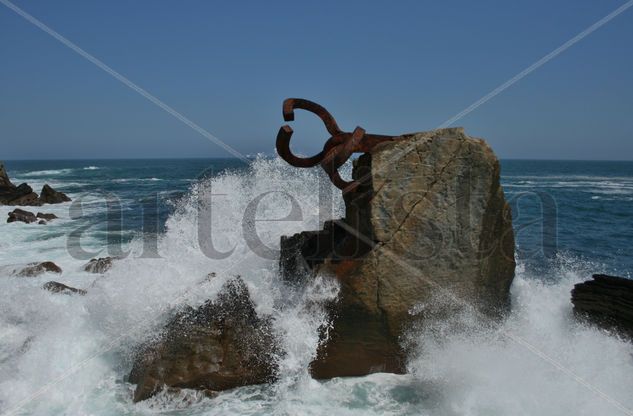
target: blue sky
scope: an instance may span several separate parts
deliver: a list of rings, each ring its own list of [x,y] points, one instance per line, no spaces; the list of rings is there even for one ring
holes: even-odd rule
[[[17,5],[242,153],[273,152],[276,133],[282,123],[281,102],[291,96],[307,98],[325,105],[347,131],[359,124],[371,133],[397,134],[434,128],[625,2],[621,0],[508,1],[292,2],[136,1],[132,2],[38,1],[14,0]],[[0,133],[1,159],[184,157],[223,157],[229,154],[37,28],[0,3]],[[486,138],[501,158],[633,159],[633,7],[456,123],[466,128],[469,134]],[[301,115],[295,125],[294,149],[310,154],[320,149],[328,135],[312,115]]]

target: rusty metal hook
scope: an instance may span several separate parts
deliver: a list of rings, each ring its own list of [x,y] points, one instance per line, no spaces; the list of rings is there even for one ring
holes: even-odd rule
[[[302,109],[314,113],[323,121],[328,132],[332,135],[326,142],[322,151],[311,157],[299,157],[293,154],[290,148],[290,142],[293,132],[292,128],[288,125],[282,126],[277,135],[276,146],[279,156],[291,165],[297,167],[312,167],[320,164],[334,185],[345,192],[353,191],[361,184],[357,181],[346,181],[341,178],[338,169],[356,152],[368,152],[379,143],[394,140],[395,136],[389,136],[368,134],[359,126],[351,133],[342,131],[338,126],[333,116],[322,106],[309,100],[296,98],[289,98],[284,101],[282,109],[284,121],[294,121],[294,109]]]

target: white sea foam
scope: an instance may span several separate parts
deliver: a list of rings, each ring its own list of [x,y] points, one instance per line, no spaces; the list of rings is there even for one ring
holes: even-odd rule
[[[56,170],[43,170],[27,172],[23,172],[18,175],[21,177],[37,177],[54,176],[58,176],[65,175],[72,172],[74,169],[60,169]]]

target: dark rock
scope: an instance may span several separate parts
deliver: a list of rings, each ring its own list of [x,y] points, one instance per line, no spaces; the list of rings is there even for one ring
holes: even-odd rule
[[[42,288],[51,292],[55,293],[70,294],[75,294],[84,295],[88,292],[82,289],[73,288],[58,282],[52,281],[48,281],[50,282],[45,283]]]
[[[58,218],[55,214],[49,213],[42,213],[38,212],[36,216],[38,219],[42,219],[46,221],[50,221]]]
[[[15,186],[5,187],[0,187],[0,204],[5,205],[32,206],[37,206],[41,205],[38,197],[36,193],[34,193],[31,187],[25,183],[24,183],[16,187]]]
[[[628,337],[633,337],[633,280],[620,277],[601,274],[593,274],[593,279],[582,283],[576,284],[571,292],[572,296],[571,300],[574,306],[574,312],[580,317],[607,329],[616,331]]]
[[[35,277],[48,272],[53,273],[62,274],[62,269],[53,262],[47,261],[48,262],[36,263],[31,263],[15,274],[20,277]]]
[[[135,401],[147,399],[165,387],[219,391],[246,385],[264,383],[273,380],[276,370],[274,356],[276,349],[270,320],[258,317],[244,282],[238,277],[226,283],[216,300],[207,302],[199,308],[189,308],[177,314],[167,325],[159,340],[143,347],[139,352],[129,377],[129,381],[138,384],[133,397]]]
[[[0,205],[35,206],[42,205],[37,195],[28,184],[24,183],[16,186],[11,182],[3,165],[0,162]]]
[[[472,306],[493,318],[499,317],[507,310],[510,301],[509,290],[514,274],[514,241],[510,212],[500,184],[500,168],[496,156],[483,140],[469,137],[459,127],[403,136],[392,142],[381,144],[354,161],[353,179],[366,178],[356,190],[345,194],[346,214],[344,220],[327,223],[322,231],[301,233],[281,240],[280,266],[285,280],[296,284],[318,272],[334,276],[340,284],[339,299],[330,308],[333,323],[311,367],[313,377],[358,376],[381,371],[400,373],[405,371],[405,352],[399,342],[410,325],[449,318],[454,310],[423,307],[447,291],[458,300],[457,308]],[[420,310],[413,316],[411,310]]]
[[[9,213],[8,216],[7,223],[17,222],[32,223],[37,221],[36,215],[31,212],[20,209],[16,209]]]
[[[104,258],[96,258],[92,259],[84,266],[84,270],[91,273],[101,274],[106,272],[111,268],[113,263],[114,257],[106,257]]]
[[[344,244],[347,233],[344,228],[345,225],[343,221],[325,221],[323,230],[317,231],[306,231],[290,236],[281,236],[280,249],[283,254],[280,258],[280,269],[287,282],[304,283],[304,279],[310,277],[314,268],[323,262],[327,257],[336,257],[341,258],[348,254]]]
[[[15,188],[15,186],[10,180],[7,173],[5,168],[2,162],[0,162],[0,189],[5,188]]]
[[[39,199],[41,203],[46,204],[55,204],[72,201],[66,194],[55,190],[47,184],[45,184],[42,189]]]
[[[38,220],[38,225],[45,225],[48,223],[44,220],[40,220],[39,222]]]

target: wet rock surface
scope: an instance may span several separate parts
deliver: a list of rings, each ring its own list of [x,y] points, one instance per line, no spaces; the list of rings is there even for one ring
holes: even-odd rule
[[[38,222],[38,224],[47,224],[48,222],[58,218],[55,214],[38,212],[37,214],[32,213],[32,212],[20,209],[16,209],[8,214],[7,223],[18,222],[31,223]]]
[[[41,203],[38,196],[28,184],[24,183],[17,186],[11,184],[8,186],[0,187],[0,204],[4,205],[25,206],[39,206]]]
[[[574,312],[579,318],[587,320],[609,330],[613,330],[630,338],[633,337],[633,280],[620,277],[601,274],[594,274],[591,280],[575,285],[571,293],[571,300],[574,306]]]
[[[53,293],[68,294],[72,294],[85,295],[87,292],[84,290],[71,287],[56,281],[49,281],[42,286],[42,288],[49,291]]]
[[[47,221],[51,221],[58,218],[55,214],[49,213],[44,213],[38,212],[36,215],[37,218],[40,219]]]
[[[96,258],[92,259],[84,266],[84,270],[91,273],[100,274],[104,273],[109,270],[113,266],[113,261],[117,258],[111,257],[105,257],[103,258]]]
[[[499,162],[484,140],[468,137],[459,127],[403,136],[395,141],[378,145],[372,152],[363,155],[354,163],[353,178],[364,181],[358,189],[345,195],[346,217],[340,221],[326,223],[323,230],[282,238],[280,266],[286,280],[295,284],[319,272],[335,276],[341,287],[339,301],[331,307],[333,327],[310,368],[314,377],[355,376],[382,371],[399,373],[404,371],[404,352],[400,341],[410,323],[432,319],[449,319],[451,311],[445,311],[444,316],[421,307],[435,296],[447,292],[463,305],[472,305],[484,313],[496,318],[507,310],[510,301],[509,290],[514,274],[514,241],[510,211],[499,182]],[[418,312],[417,317],[410,314],[415,308]]]
[[[34,213],[24,210],[20,209],[16,209],[9,213],[8,214],[7,223],[18,222],[23,222],[29,224],[38,221],[37,217]]]
[[[55,190],[47,184],[45,184],[42,189],[40,194],[39,199],[42,204],[57,204],[72,201],[65,193],[61,192]]]
[[[128,380],[137,385],[134,395],[134,401],[145,400],[165,388],[190,388],[202,390],[219,391],[245,385],[265,383],[274,378],[276,368],[274,358],[276,348],[270,320],[257,315],[246,286],[240,278],[235,278],[225,284],[217,298],[195,309],[189,307],[171,319],[159,339],[140,348]]]
[[[59,266],[54,263],[50,261],[38,263],[30,263],[25,267],[15,272],[15,275],[19,277],[36,277],[41,275],[45,273],[52,273],[61,274],[62,270]]]
[[[12,183],[3,164],[0,162],[0,205],[27,206],[40,206],[44,204],[54,204],[71,201],[71,199],[65,194],[55,190],[47,184],[43,186],[41,193],[39,197],[28,184],[24,183],[17,186]]]

